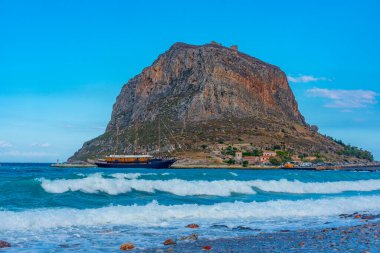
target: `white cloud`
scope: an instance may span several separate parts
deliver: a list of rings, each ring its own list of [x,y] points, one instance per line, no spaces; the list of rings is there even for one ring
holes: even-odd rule
[[[29,146],[35,147],[39,147],[46,148],[52,146],[48,143],[33,143]]]
[[[5,148],[14,146],[10,143],[2,140],[0,140],[0,148]]]
[[[370,105],[377,104],[377,100],[376,97],[380,95],[375,92],[368,90],[338,90],[315,88],[307,90],[308,95],[318,97],[326,98],[330,100],[325,106],[331,108],[342,108],[346,109],[351,108],[362,108],[366,107]]]
[[[296,77],[292,76],[288,75],[290,76],[287,76],[289,82],[296,83],[306,83],[320,81],[332,81],[328,78],[324,77],[315,77],[311,75],[300,75]]]

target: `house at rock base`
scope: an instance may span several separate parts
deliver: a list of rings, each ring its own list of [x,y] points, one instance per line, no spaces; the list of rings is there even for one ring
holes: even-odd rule
[[[242,159],[245,161],[248,161],[248,164],[256,164],[260,163],[260,157],[256,156],[246,156]]]
[[[275,151],[263,151],[263,156],[266,157],[275,157],[277,155]]]
[[[235,161],[239,163],[241,163],[243,160],[243,153],[241,152],[235,152]]]
[[[270,158],[275,157],[277,155],[276,152],[272,151],[263,151],[263,155],[259,157],[260,164],[261,163],[269,163]]]

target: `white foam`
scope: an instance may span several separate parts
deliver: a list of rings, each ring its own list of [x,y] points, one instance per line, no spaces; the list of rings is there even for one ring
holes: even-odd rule
[[[237,177],[238,175],[238,174],[233,172],[229,172],[231,175]]]
[[[111,174],[111,178],[112,177],[119,179],[136,179],[140,177],[141,175],[141,173],[114,173],[115,174]]]
[[[257,180],[247,181],[229,180],[207,181],[203,180],[195,181],[189,181],[180,179],[162,180],[151,180],[137,179],[142,175],[147,175],[149,174],[131,173],[126,174],[120,173],[111,174],[113,178],[103,178],[101,173],[96,173],[84,178],[76,179],[60,179],[56,180],[40,179],[42,188],[49,193],[62,193],[70,191],[79,191],[87,193],[95,193],[103,192],[112,195],[122,194],[127,193],[133,190],[138,191],[152,193],[158,191],[162,191],[181,196],[203,195],[222,196],[229,196],[233,193],[244,194],[255,194],[253,187],[268,192],[275,192],[299,194],[334,194],[349,191],[373,191],[380,190],[380,180],[376,179],[368,180],[348,181],[326,182],[302,182],[297,180],[291,181],[285,179],[277,180]]]
[[[189,222],[205,223],[220,222],[224,222],[240,224],[245,221],[262,221],[271,219],[273,221],[280,219],[305,219],[309,217],[327,217],[336,216],[343,213],[349,213],[367,211],[380,211],[380,196],[357,196],[353,197],[339,197],[315,200],[300,200],[296,201],[282,200],[262,202],[255,202],[245,203],[241,202],[227,203],[220,203],[212,205],[202,205],[190,204],[166,206],[160,205],[155,201],[149,204],[142,206],[135,205],[129,206],[114,206],[95,209],[83,209],[85,210],[63,208],[49,209],[38,209],[19,212],[9,211],[0,211],[0,217],[1,223],[0,230],[15,230],[81,226],[121,225],[146,226],[165,226],[185,224]]]
[[[136,179],[141,177],[142,176],[158,175],[155,173],[113,173],[115,174],[111,174],[110,176],[118,179]]]
[[[118,178],[104,178],[99,174],[94,174],[85,178],[77,179],[60,179],[56,180],[40,179],[42,188],[47,192],[56,194],[71,191],[79,191],[87,193],[95,193],[104,192],[111,195],[123,194],[134,190],[144,192],[153,193],[156,191],[162,191],[181,196],[203,195],[224,196],[229,196],[233,193],[250,194],[255,194],[255,192],[250,185],[243,181],[226,180],[214,181],[188,181],[179,179],[165,180],[148,180],[138,179],[125,180],[123,175],[113,175]]]
[[[251,181],[253,187],[256,187],[264,191],[273,192],[293,193],[298,194],[332,194],[345,192],[350,191],[371,191],[380,190],[380,180],[371,179],[371,180],[344,181],[330,182],[309,182],[307,183],[296,180],[293,181],[289,181],[285,179],[279,180],[259,180]]]

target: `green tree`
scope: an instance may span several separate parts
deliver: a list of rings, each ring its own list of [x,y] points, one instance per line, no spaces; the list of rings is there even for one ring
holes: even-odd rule
[[[225,162],[230,165],[231,165],[236,163],[237,162],[233,159],[230,159]]]
[[[361,159],[365,159],[370,161],[374,161],[374,158],[371,152],[370,152],[354,146],[344,144],[341,140],[338,140],[328,136],[325,136],[328,138],[343,147],[343,150],[337,152],[338,155],[344,155]]]
[[[314,163],[323,163],[324,161],[321,157],[313,160],[311,161]]]
[[[278,157],[271,157],[269,160],[269,162],[273,165],[278,166],[282,164],[282,160]]]
[[[227,155],[235,156],[236,148],[232,148],[232,146],[228,146],[227,148],[222,151],[222,154]]]
[[[298,159],[299,157],[302,161],[303,160],[309,155],[305,153],[302,154],[298,155]]]
[[[243,156],[261,156],[263,155],[263,151],[261,150],[255,149],[250,152],[243,152]]]
[[[279,150],[281,151],[276,151],[277,156],[281,159],[282,162],[288,162],[292,160],[288,152],[287,151],[283,151]]]

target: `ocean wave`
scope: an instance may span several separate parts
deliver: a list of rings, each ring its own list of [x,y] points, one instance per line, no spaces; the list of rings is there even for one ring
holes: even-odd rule
[[[245,202],[222,203],[211,205],[205,205],[189,204],[165,206],[159,204],[155,201],[146,205],[140,206],[136,205],[128,206],[113,206],[94,209],[70,209],[66,208],[44,209],[37,209],[18,212],[10,211],[0,211],[0,217],[1,223],[0,230],[38,229],[64,227],[81,226],[124,225],[128,225],[141,227],[148,226],[162,226],[181,225],[191,222],[196,222],[202,224],[210,224],[214,222],[224,222],[240,224],[245,221],[255,222],[256,221],[284,219],[304,219],[308,217],[325,217],[336,216],[343,213],[349,213],[365,211],[376,212],[380,212],[380,196],[357,196],[348,198],[340,197],[330,198],[315,200],[300,200],[296,201],[284,200],[243,203]]]
[[[113,173],[115,174],[111,174],[110,176],[118,179],[136,179],[141,177],[142,176],[158,175],[155,173]]]
[[[272,192],[302,194],[333,194],[345,192],[350,191],[364,191],[362,192],[380,190],[380,180],[373,179],[369,180],[344,181],[328,182],[302,182],[297,180],[291,181],[284,179],[279,180],[259,180],[251,181],[251,185],[263,191]]]
[[[267,192],[298,194],[335,194],[350,191],[360,191],[364,192],[380,190],[380,179],[350,181],[322,182],[303,182],[296,180],[290,181],[285,179],[277,180],[256,180],[248,181],[228,180],[206,181],[205,180],[191,181],[181,179],[159,180],[138,179],[140,176],[149,174],[131,173],[117,173],[110,175],[114,178],[104,178],[102,174],[96,173],[84,178],[74,179],[62,179],[52,180],[41,178],[41,186],[46,192],[58,194],[70,191],[80,191],[85,193],[96,194],[102,192],[112,195],[124,194],[133,191],[152,193],[159,191],[181,196],[194,196],[199,195],[222,196],[229,196],[233,193],[242,194],[256,194],[255,189]]]
[[[163,180],[125,179],[125,176],[121,175],[114,175],[115,178],[105,178],[100,174],[94,174],[85,178],[77,179],[65,179],[51,180],[43,178],[39,179],[41,182],[41,187],[47,192],[56,194],[71,191],[79,191],[92,194],[102,192],[112,195],[122,194],[127,193],[133,190],[143,192],[153,193],[157,191],[167,192],[173,194],[181,196],[209,195],[214,196],[229,196],[233,193],[250,194],[255,194],[255,192],[250,185],[243,181],[226,180],[214,181],[188,181],[179,179]]]

